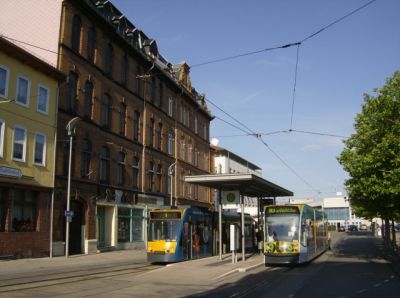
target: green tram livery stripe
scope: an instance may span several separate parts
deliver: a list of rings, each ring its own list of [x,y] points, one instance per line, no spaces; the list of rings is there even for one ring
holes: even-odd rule
[[[150,218],[153,219],[172,219],[177,220],[181,219],[182,216],[180,211],[176,211],[160,212],[154,211],[156,212],[150,212]]]
[[[275,207],[270,207],[266,208],[266,213],[267,215],[282,214],[299,214],[299,208],[296,206],[273,206]]]

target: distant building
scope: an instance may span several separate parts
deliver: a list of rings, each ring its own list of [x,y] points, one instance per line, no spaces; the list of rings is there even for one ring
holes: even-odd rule
[[[214,173],[219,174],[231,174],[250,173],[262,177],[262,169],[256,165],[243,158],[236,154],[224,148],[212,145],[211,146],[211,150],[213,155],[214,165]],[[257,218],[259,207],[258,199],[244,196],[244,208],[245,212],[253,216]],[[240,212],[242,208],[237,204],[228,204],[223,207],[226,209],[235,209]]]
[[[51,211],[54,182],[58,84],[66,79],[62,73],[29,52],[0,37],[0,187],[0,256],[25,257],[32,257],[49,256],[50,247]]]
[[[322,208],[327,215],[329,224],[337,226],[337,227],[342,226],[346,227],[349,225],[355,225],[359,227],[362,224],[369,224],[369,221],[362,218],[358,218],[352,211],[350,201],[346,197],[342,196],[323,198],[322,200],[306,199],[290,199],[289,202],[291,204],[306,204],[316,208]]]

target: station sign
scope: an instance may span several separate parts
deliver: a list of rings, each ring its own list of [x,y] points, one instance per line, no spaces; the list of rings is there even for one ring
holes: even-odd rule
[[[237,190],[233,191],[222,191],[221,194],[221,201],[222,205],[236,205],[240,204],[240,192]]]

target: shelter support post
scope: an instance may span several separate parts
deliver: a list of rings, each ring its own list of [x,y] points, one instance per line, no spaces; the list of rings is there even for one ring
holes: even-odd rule
[[[222,223],[222,206],[221,197],[222,197],[221,193],[221,189],[218,189],[218,201],[219,219],[218,235],[219,237],[219,260],[223,261],[222,260]]]
[[[244,196],[242,195],[240,195],[241,201],[241,227],[242,251],[242,260],[244,263],[245,259],[245,229],[244,212]]]

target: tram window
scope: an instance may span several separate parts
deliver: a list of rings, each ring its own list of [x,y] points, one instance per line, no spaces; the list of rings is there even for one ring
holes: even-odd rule
[[[178,221],[160,221],[156,220],[158,221],[151,221],[150,223],[149,234],[149,241],[163,240],[170,241],[176,241],[177,237],[177,234],[178,226],[180,222]]]
[[[298,240],[298,216],[288,215],[287,214],[283,215],[275,215],[268,218],[266,230],[267,232],[267,241],[271,242],[276,241],[289,241]]]

